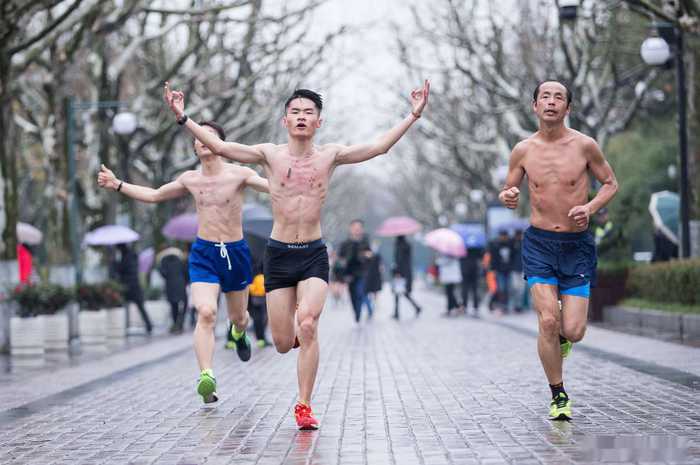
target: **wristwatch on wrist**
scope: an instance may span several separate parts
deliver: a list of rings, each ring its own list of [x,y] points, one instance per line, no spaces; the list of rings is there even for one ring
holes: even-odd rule
[[[187,114],[183,113],[181,117],[177,119],[177,124],[182,126],[183,125],[185,124],[188,119],[188,118]]]
[[[420,113],[416,113],[413,111],[411,111],[411,114],[417,119],[418,119],[422,116],[421,115]]]
[[[117,192],[121,192],[120,191],[123,185],[123,181],[120,181],[118,186],[116,190]]]

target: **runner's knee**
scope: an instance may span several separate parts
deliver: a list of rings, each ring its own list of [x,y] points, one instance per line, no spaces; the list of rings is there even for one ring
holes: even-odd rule
[[[274,333],[272,337],[275,348],[278,353],[287,353],[292,349],[294,342],[292,339],[290,342],[289,338],[276,336],[275,337]]]
[[[196,307],[197,312],[198,316],[198,322],[205,325],[210,326],[214,326],[216,319],[216,308],[210,305],[204,304]]]
[[[585,334],[586,330],[586,325],[579,325],[567,330],[563,336],[567,339],[572,342],[578,342],[582,340]]]
[[[547,313],[540,316],[539,325],[540,333],[549,336],[554,336],[559,334],[560,330],[560,321],[553,313]]]
[[[307,341],[313,340],[316,336],[317,322],[316,318],[309,314],[305,314],[301,313],[299,317],[299,325],[300,339]]]

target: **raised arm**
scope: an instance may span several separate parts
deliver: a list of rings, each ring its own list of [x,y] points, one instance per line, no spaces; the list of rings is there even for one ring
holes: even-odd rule
[[[170,89],[168,81],[164,87],[164,98],[166,102],[175,115],[178,123],[188,129],[192,135],[206,146],[214,153],[218,155],[241,163],[260,164],[265,161],[265,149],[274,144],[260,144],[252,146],[222,140],[210,131],[208,131],[188,117],[184,110],[184,93],[180,91],[174,91]]]
[[[104,165],[102,165],[98,176],[98,185],[103,188],[115,190],[136,200],[149,203],[156,203],[175,198],[180,197],[188,193],[187,190],[180,180],[182,175],[175,180],[160,187],[158,189],[126,183],[116,178],[113,172]]]
[[[367,144],[361,144],[346,146],[339,145],[335,160],[336,165],[345,164],[349,164],[362,162],[388,152],[391,147],[402,137],[411,126],[420,116],[427,103],[429,95],[430,85],[429,81],[425,79],[424,86],[420,89],[416,89],[411,92],[411,101],[412,109],[411,113],[395,126],[373,143]]]
[[[508,208],[513,209],[517,208],[519,199],[519,187],[523,179],[525,172],[522,163],[525,152],[525,141],[522,141],[513,148],[509,161],[508,172],[506,177],[505,184],[498,197],[501,203]]]

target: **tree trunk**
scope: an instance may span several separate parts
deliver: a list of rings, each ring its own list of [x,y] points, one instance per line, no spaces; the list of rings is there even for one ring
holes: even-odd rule
[[[16,225],[18,218],[18,200],[17,155],[9,150],[12,138],[12,102],[10,88],[11,77],[10,58],[3,52],[0,56],[0,183],[2,187],[2,212],[4,212],[4,221],[0,221],[2,228],[2,240],[0,244],[0,259],[7,260],[16,260],[16,248],[17,244]]]

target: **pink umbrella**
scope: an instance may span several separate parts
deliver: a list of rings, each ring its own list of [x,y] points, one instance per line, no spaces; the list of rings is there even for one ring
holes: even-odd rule
[[[105,226],[99,227],[85,235],[84,242],[88,245],[96,246],[105,245],[115,245],[117,244],[133,242],[139,239],[139,234],[126,226],[116,225],[109,225]]]
[[[138,254],[138,268],[140,273],[146,273],[150,270],[153,265],[154,261],[154,249],[151,247],[145,249]]]
[[[453,230],[445,228],[439,228],[426,234],[425,239],[426,245],[443,254],[455,257],[462,257],[466,255],[466,251],[465,244],[460,234]]]
[[[162,230],[162,233],[167,237],[171,239],[185,241],[194,241],[197,234],[198,225],[197,214],[195,213],[184,213],[171,218],[165,225]]]
[[[391,217],[383,221],[379,228],[375,232],[377,235],[385,237],[391,237],[405,235],[410,235],[419,232],[422,228],[421,224],[412,218],[404,216],[400,216],[398,217]]]
[[[16,226],[16,232],[18,241],[25,244],[33,245],[37,245],[42,241],[43,235],[41,231],[35,227],[29,224],[21,222],[18,222]]]

